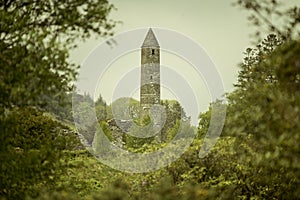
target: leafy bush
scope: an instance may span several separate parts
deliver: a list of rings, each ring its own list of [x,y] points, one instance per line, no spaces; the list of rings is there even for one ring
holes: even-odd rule
[[[60,161],[63,150],[75,148],[78,144],[75,134],[65,126],[44,115],[40,112],[33,108],[28,108],[26,109],[17,109],[8,113],[6,117],[2,117],[0,121],[1,133],[1,147],[0,151],[1,163],[0,173],[1,179],[0,188],[0,196],[10,199],[24,199],[26,195],[33,196],[37,196],[41,188],[49,190],[55,188],[54,182],[63,170],[63,165]]]

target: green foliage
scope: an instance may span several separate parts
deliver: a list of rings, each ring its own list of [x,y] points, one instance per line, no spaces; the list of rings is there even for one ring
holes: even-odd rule
[[[63,170],[63,165],[59,161],[63,150],[72,149],[78,145],[79,141],[75,139],[75,134],[70,131],[67,127],[55,121],[32,108],[26,109],[19,109],[9,112],[5,118],[1,120],[1,149],[0,153],[1,161],[0,175],[1,177],[0,196],[10,199],[24,199],[26,195],[32,196],[36,196],[41,188],[49,190],[55,188],[55,181]]]
[[[62,191],[68,194],[76,194],[77,199],[93,199],[90,196],[98,193],[114,181],[121,173],[114,170],[102,164],[92,155],[86,150],[75,150],[63,152],[63,159],[67,161],[65,173],[60,176],[56,183],[56,191]]]
[[[108,125],[105,121],[100,121],[100,126],[107,138],[111,141],[113,140],[113,137]]]
[[[300,184],[300,176],[299,171],[300,165],[296,164],[295,152],[298,152],[299,134],[300,127],[299,125],[300,97],[297,89],[299,86],[299,72],[297,68],[297,63],[299,52],[299,41],[290,41],[277,48],[261,62],[257,63],[257,68],[264,69],[272,69],[271,73],[272,77],[276,77],[273,82],[267,79],[255,78],[249,87],[238,88],[235,92],[230,95],[229,114],[226,125],[226,130],[228,134],[234,135],[240,139],[237,142],[237,150],[240,154],[239,158],[242,162],[251,164],[258,172],[254,174],[248,174],[245,182],[253,186],[248,189],[249,195],[257,195],[263,198],[268,197],[293,199],[300,195],[295,188]],[[240,143],[246,143],[247,149],[241,148]],[[244,140],[247,135],[252,136],[251,139]],[[257,152],[249,156],[249,152]],[[259,188],[260,193],[256,194]],[[289,72],[293,70],[293,75]],[[240,94],[243,94],[242,99]]]
[[[169,130],[176,126],[176,124],[177,120],[181,120],[187,117],[184,111],[179,102],[175,101],[176,100],[168,101],[170,100],[166,100],[161,102],[161,103],[164,107],[166,112],[166,120],[161,132],[162,141],[167,141],[168,137],[171,138],[168,135]]]
[[[73,121],[72,110],[72,94],[70,93],[61,92],[58,96],[54,98],[50,97],[43,96],[41,100],[41,102],[47,102],[45,103],[41,103],[43,104],[41,110],[43,110],[45,112],[53,114],[55,117],[56,118],[61,121],[68,122]]]
[[[224,137],[220,139],[215,147],[218,151],[213,150],[203,161],[194,162],[191,156],[187,159],[192,167],[196,162],[200,166],[195,168],[184,175],[184,179],[190,180],[197,186],[206,190],[206,198],[222,198],[229,199],[231,195],[239,198],[272,199],[296,199],[300,196],[297,188],[300,184],[299,163],[296,155],[299,150],[299,114],[300,109],[299,88],[299,38],[292,40],[298,32],[296,27],[283,33],[279,26],[275,32],[280,35],[271,34],[253,49],[247,48],[244,62],[240,65],[241,69],[235,91],[228,95],[228,105],[227,116],[223,136],[232,136],[229,144],[224,143]],[[265,2],[251,1],[244,0],[239,3],[251,10],[261,19],[261,9],[267,9]],[[211,107],[208,112],[200,114],[200,120],[198,131],[200,137],[206,133],[211,115]],[[293,15],[290,20],[295,20],[295,27],[300,23]],[[201,181],[193,182],[202,176]],[[226,144],[220,148],[219,144]]]
[[[114,129],[119,131],[113,131],[113,135],[118,135],[123,138],[127,148],[131,148],[141,150],[144,144],[147,144],[163,142],[169,142],[174,136],[179,129],[182,120],[183,120],[189,123],[189,121],[183,109],[179,103],[174,100],[170,101],[166,100],[161,102],[165,110],[166,114],[166,118],[162,128],[156,135],[154,134],[153,131],[159,131],[153,128],[155,121],[152,121],[150,111],[142,111],[138,101],[133,99],[121,98],[113,102],[111,106],[107,107],[108,118],[113,118],[113,120],[132,121],[136,126],[132,126],[128,129],[129,133],[123,136],[125,130],[117,129],[117,123],[113,122],[110,128]],[[135,137],[134,135],[148,135],[155,135],[150,137],[144,138]]]
[[[128,191],[130,188],[128,184],[125,180],[121,179],[119,179],[114,182],[110,184],[104,189],[99,193],[92,196],[94,200],[105,200],[118,199],[127,200],[131,199],[129,194]]]
[[[171,141],[176,135],[179,131],[180,125],[181,125],[181,121],[177,119],[176,118],[176,122],[174,126],[169,129],[167,135],[167,139],[166,141],[167,143]]]
[[[208,131],[209,125],[210,125],[211,111],[212,107],[210,106],[208,111],[201,113],[200,113],[199,117],[199,121],[197,134],[197,138],[204,138]]]
[[[86,117],[91,117],[90,114],[94,110],[93,105],[94,107],[94,103],[92,99],[89,95],[86,94],[82,95],[75,93],[73,93],[72,100],[73,105],[72,112],[74,121],[80,122],[87,121],[93,121],[91,120],[86,120]]]
[[[42,106],[46,103],[45,99],[60,99],[63,95],[63,93],[73,88],[69,83],[75,79],[77,66],[73,64],[68,63],[68,49],[72,48],[74,40],[80,38],[88,38],[93,32],[103,36],[111,34],[111,30],[115,24],[106,17],[114,7],[105,0],[91,1],[37,1],[29,0],[25,2],[17,1],[4,1],[0,3],[0,8],[1,28],[0,32],[1,66],[0,72],[1,76],[0,83],[0,104],[1,112],[3,112],[3,107],[34,105]]]
[[[98,121],[103,121],[108,119],[107,116],[107,105],[105,101],[103,99],[101,95],[100,95],[96,102],[95,103],[95,108]]]
[[[108,152],[110,149],[110,142],[109,138],[112,138],[112,136],[110,132],[106,126],[105,122],[100,124],[103,126],[98,128],[93,139],[93,141],[92,145],[94,153],[96,156],[103,153],[104,152]],[[104,132],[105,131],[107,132]]]
[[[300,63],[299,57],[300,49],[299,44],[299,40],[297,41],[290,41],[279,49],[277,49],[271,57],[269,62],[267,63],[268,67],[274,66],[274,69],[276,77],[278,77],[278,81],[281,88],[281,90],[287,90],[287,92],[291,94],[296,93],[299,91],[300,87],[300,72],[299,61]]]
[[[130,132],[125,135],[125,143],[127,148],[132,150],[137,149],[139,149],[145,145],[152,143],[154,141],[154,137],[141,138],[133,136],[131,135],[138,135],[142,133],[146,133],[153,134],[151,130],[151,124],[147,124],[149,125],[149,128],[146,127],[141,125],[133,127],[128,131]]]
[[[227,96],[229,100],[228,113],[225,128],[225,134],[236,136],[235,150],[238,156],[237,162],[244,163],[256,170],[255,173],[246,168],[243,171],[245,177],[241,180],[246,186],[243,192],[249,196],[257,198],[273,198],[296,199],[299,195],[296,188],[299,187],[300,180],[299,167],[295,152],[299,151],[298,145],[299,141],[299,110],[300,106],[299,101],[299,46],[299,8],[290,8],[287,12],[275,11],[278,8],[277,1],[272,1],[272,6],[274,6],[274,10],[270,10],[267,15],[282,15],[288,13],[285,17],[289,18],[288,22],[284,28],[274,25],[273,30],[278,36],[271,34],[254,49],[247,49],[246,54],[239,77],[236,90]],[[266,1],[259,2],[253,1],[238,1],[241,5],[253,11],[256,16],[251,19],[270,20],[268,19],[264,19],[263,12],[267,12]],[[270,21],[266,24],[269,29],[272,25]]]
[[[83,137],[84,141],[86,144],[84,145],[91,145],[96,131],[96,127],[98,126],[98,122],[95,118],[95,110],[94,103],[91,97],[87,94],[82,95],[74,92],[72,96],[72,113],[74,122],[75,122],[79,132]]]
[[[136,151],[144,146],[144,144],[151,144],[149,143],[153,142],[154,138],[153,137],[145,138],[146,139],[142,138],[138,138],[133,136],[127,135],[125,137],[126,150],[127,149],[131,151]]]
[[[277,79],[276,75],[274,72],[275,68],[271,66],[267,66],[264,64],[268,61],[267,59],[272,53],[276,47],[280,46],[282,42],[276,35],[271,34],[254,48],[247,48],[245,53],[244,51],[245,56],[244,60],[242,64],[240,64],[241,71],[239,73],[238,78],[238,82],[234,85],[240,89],[235,92],[241,91],[239,95],[243,95],[243,92],[258,84],[258,82],[262,84],[273,84]]]
[[[93,33],[103,36],[110,35],[115,23],[106,17],[114,7],[105,0],[41,1],[28,0],[24,1],[17,1],[9,0],[0,2],[0,17],[1,21],[0,38],[0,59],[1,63],[0,74],[0,132],[1,144],[0,150],[1,163],[0,174],[1,178],[0,185],[0,197],[11,199],[23,199],[27,196],[36,197],[42,190],[52,191],[56,187],[55,182],[64,170],[64,163],[61,159],[63,150],[80,148],[74,133],[68,127],[41,113],[36,109],[50,111],[61,119],[70,119],[70,92],[73,87],[71,82],[75,80],[77,66],[68,62],[69,54],[68,50],[75,47],[74,41],[79,38],[86,39]],[[69,105],[64,107],[64,103]]]

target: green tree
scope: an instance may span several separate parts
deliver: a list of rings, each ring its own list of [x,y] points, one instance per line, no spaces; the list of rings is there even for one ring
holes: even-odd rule
[[[299,193],[296,188],[300,185],[299,165],[295,161],[295,152],[299,151],[298,142],[299,144],[299,132],[300,128],[298,124],[300,114],[299,111],[299,74],[300,74],[298,65],[299,61],[299,26],[300,22],[299,8],[289,8],[285,11],[277,10],[279,1],[251,1],[243,0],[237,2],[241,5],[252,12],[255,16],[250,20],[257,20],[258,31],[262,33],[262,26],[272,33],[258,45],[253,49],[247,49],[246,53],[246,57],[241,65],[241,70],[236,88],[234,92],[228,95],[228,117],[227,115],[225,134],[236,136],[235,150],[238,154],[236,162],[241,163],[246,163],[257,171],[251,174],[251,170],[245,170],[240,178],[244,188],[244,192],[248,197],[265,198],[273,198],[294,199],[298,197]],[[289,21],[282,26],[275,24],[271,21],[271,15],[281,16]],[[268,8],[266,2],[270,3]]]
[[[55,121],[32,108],[41,108],[50,103],[52,107],[57,103],[61,103],[73,87],[72,83],[75,79],[78,66],[69,62],[69,50],[76,47],[75,40],[88,38],[93,34],[100,36],[112,35],[112,29],[116,23],[107,18],[113,7],[107,0],[51,0],[39,1],[29,0],[25,1],[15,0],[0,1],[0,60],[1,64],[0,73],[0,131],[1,145],[0,158],[1,162],[0,166],[1,183],[0,198],[15,199],[24,199],[28,196],[36,196],[43,189],[51,191],[55,189],[55,180],[62,173],[61,156],[65,144],[71,142],[66,140],[70,135],[62,133],[71,131]]]
[[[24,2],[20,1],[7,0],[0,3],[0,16],[1,20],[0,37],[1,64],[0,75],[0,102],[1,114],[5,108],[10,108],[14,106],[39,105],[45,104],[42,97],[58,97],[62,93],[68,91],[73,87],[69,82],[75,79],[77,66],[68,62],[69,53],[69,49],[74,48],[74,41],[79,38],[86,39],[93,33],[103,36],[112,34],[111,29],[115,26],[115,22],[108,19],[108,15],[114,7],[105,0],[95,0],[47,1],[39,1],[29,0]]]
[[[26,195],[33,196],[37,196],[41,190],[52,190],[56,187],[55,182],[59,177],[60,173],[64,171],[64,164],[60,160],[62,157],[63,150],[70,150],[77,146],[79,142],[74,133],[67,127],[49,117],[44,116],[43,113],[31,108],[27,108],[25,109],[20,109],[10,112],[5,119],[0,121],[1,132],[0,137],[1,142],[0,153],[1,164],[0,167],[0,197],[10,199],[24,199]]]
[[[238,198],[255,199],[297,199],[299,195],[297,188],[300,180],[299,167],[296,154],[299,150],[299,124],[299,85],[299,34],[299,8],[287,8],[297,14],[285,15],[287,11],[274,10],[271,6],[279,1],[254,1],[242,0],[237,2],[252,13],[259,20],[257,31],[262,35],[266,30],[272,32],[254,48],[250,48],[246,50],[244,62],[240,65],[241,69],[234,92],[228,94],[228,105],[226,122],[222,136],[209,155],[202,160],[195,160],[196,153],[189,151],[183,156],[191,168],[184,173],[184,179],[191,183],[196,182],[200,188],[206,190],[207,198],[221,198],[230,199],[232,195]],[[211,108],[205,113],[201,113],[198,132],[200,136],[207,132],[211,115]],[[278,23],[271,29],[271,17],[264,19],[265,16],[273,15],[276,11],[275,15],[279,15],[291,22],[295,23],[291,29],[286,29],[289,23],[282,26]],[[270,23],[263,20],[270,20]]]
[[[177,120],[181,121],[182,119],[186,118],[186,115],[184,110],[180,104],[180,103],[175,100],[164,100],[166,101],[162,101],[161,103],[164,107],[166,113],[166,117],[164,125],[162,128],[161,134],[162,136],[162,141],[167,141],[168,135],[169,130],[173,129],[176,125]]]
[[[243,63],[239,64],[241,69],[238,76],[238,81],[235,85],[235,87],[239,88],[242,92],[248,89],[254,85],[252,84],[257,84],[258,81],[263,84],[266,83],[270,83],[270,84],[274,83],[277,79],[274,72],[274,68],[271,66],[268,68],[261,64],[267,61],[266,59],[276,48],[282,44],[282,40],[280,40],[275,34],[271,34],[254,48],[247,48],[244,53],[245,57]]]
[[[98,121],[100,121],[107,120],[107,105],[105,101],[104,100],[101,95],[100,95],[96,102],[95,103],[95,108]]]
[[[299,41],[290,41],[277,48],[262,62],[257,64],[257,68],[268,69],[272,68],[273,74],[277,77],[275,82],[269,82],[264,79],[258,78],[254,78],[250,87],[245,87],[243,91],[238,87],[229,97],[228,115],[226,121],[225,135],[230,135],[235,136],[236,140],[234,148],[238,156],[235,162],[249,165],[253,169],[257,169],[256,173],[252,173],[251,169],[245,168],[240,180],[245,188],[244,193],[250,196],[261,198],[278,198],[295,199],[299,194],[296,189],[300,184],[299,166],[296,161],[295,152],[299,151],[298,143],[300,142],[299,137],[299,119],[300,97],[297,88],[299,88],[299,72],[297,68],[299,49]],[[289,72],[289,69],[293,71],[292,76]]]

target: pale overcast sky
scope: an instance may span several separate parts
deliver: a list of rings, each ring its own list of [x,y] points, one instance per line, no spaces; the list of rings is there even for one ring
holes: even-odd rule
[[[215,65],[221,76],[224,84],[225,91],[231,91],[236,80],[238,71],[238,63],[242,61],[243,56],[242,52],[251,45],[249,36],[253,29],[249,24],[246,16],[247,12],[232,6],[233,0],[190,0],[188,1],[178,0],[111,0],[117,9],[110,14],[113,19],[123,21],[114,30],[116,34],[132,30],[151,27],[157,28],[173,30],[189,37],[199,44],[205,51]],[[85,88],[93,97],[98,96],[99,91],[108,104],[115,100],[113,91],[125,74],[134,71],[140,62],[140,52],[136,51],[122,56],[118,60],[113,60],[111,65],[104,76],[98,80],[97,92],[91,91],[90,88]],[[101,38],[97,39],[92,38],[84,43],[80,43],[78,49],[71,52],[71,59],[77,63],[85,65],[84,60],[91,60],[89,56],[93,51],[97,51],[97,47],[104,41]],[[198,108],[187,113],[196,119],[200,111],[206,111],[211,98],[209,92],[205,87],[205,83],[200,80],[198,86],[193,81],[188,82],[194,90],[197,87],[201,88],[196,95],[200,104]],[[189,79],[196,79],[193,72],[185,69],[184,65],[190,65],[182,59],[166,52],[161,55],[162,64],[167,66],[177,68],[176,73],[189,74],[183,77]],[[135,98],[139,98],[138,92],[139,74],[136,74],[136,89],[129,94]],[[172,98],[172,91],[162,90],[162,98]],[[101,60],[92,60],[92,61],[101,67]],[[163,73],[161,79],[169,79]],[[142,42],[144,38],[136,38]],[[185,108],[189,105],[183,105]],[[84,90],[83,86],[80,90]],[[159,42],[158,35],[156,33]]]

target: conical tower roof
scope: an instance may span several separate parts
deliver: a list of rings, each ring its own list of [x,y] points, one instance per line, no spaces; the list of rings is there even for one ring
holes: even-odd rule
[[[142,49],[144,47],[159,47],[159,44],[154,34],[152,29],[150,28],[148,32],[142,45]]]

